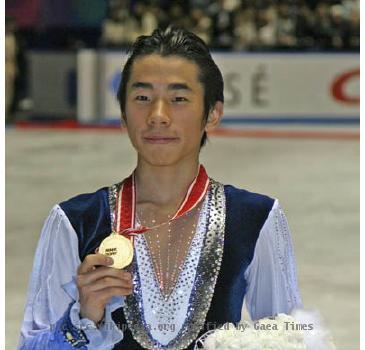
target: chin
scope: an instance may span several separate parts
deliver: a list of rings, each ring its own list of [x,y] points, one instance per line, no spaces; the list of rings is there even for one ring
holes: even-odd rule
[[[140,148],[138,152],[140,159],[149,164],[153,166],[171,166],[176,165],[187,160],[187,158],[196,159],[195,150],[194,149],[184,151],[183,153],[181,149],[174,148],[166,149],[158,148],[153,149]],[[197,154],[198,156],[199,152],[198,150]]]
[[[146,162],[153,166],[170,166],[178,163],[178,161],[177,159],[173,159],[170,157],[160,157],[157,159],[145,159]]]
[[[176,152],[147,152],[143,153],[139,153],[139,155],[140,159],[149,164],[153,166],[169,166],[177,164],[181,161],[183,157],[182,158],[181,154],[176,154]]]

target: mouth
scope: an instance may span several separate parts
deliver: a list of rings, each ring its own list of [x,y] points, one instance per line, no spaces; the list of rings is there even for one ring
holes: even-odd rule
[[[176,137],[156,136],[150,136],[148,137],[143,137],[143,139],[146,143],[153,144],[163,144],[176,143],[178,140],[178,138]]]

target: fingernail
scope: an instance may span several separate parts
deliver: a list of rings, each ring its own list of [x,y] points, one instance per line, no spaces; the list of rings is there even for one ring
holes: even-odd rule
[[[107,264],[109,264],[110,265],[114,263],[114,262],[113,258],[109,257],[107,259]]]

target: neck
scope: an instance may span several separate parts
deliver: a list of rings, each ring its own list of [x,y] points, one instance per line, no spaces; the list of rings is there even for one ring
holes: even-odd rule
[[[196,162],[182,163],[169,166],[155,166],[139,160],[135,171],[135,175],[137,190],[137,204],[150,204],[165,207],[174,207],[179,206],[185,196],[189,186],[197,175],[199,167],[198,159]]]

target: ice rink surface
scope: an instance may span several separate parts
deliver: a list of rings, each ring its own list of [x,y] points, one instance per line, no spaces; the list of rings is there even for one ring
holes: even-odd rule
[[[346,140],[273,139],[213,137],[201,153],[201,160],[206,167],[210,176],[221,182],[279,198],[287,216],[292,233],[298,268],[299,283],[304,305],[308,308],[318,309],[332,332],[338,350],[359,350],[359,141]],[[27,286],[35,249],[43,222],[54,204],[83,192],[92,192],[99,188],[120,181],[133,170],[135,162],[134,152],[126,135],[117,132],[85,131],[22,131],[7,129],[6,134],[6,350],[16,349],[26,295]]]

